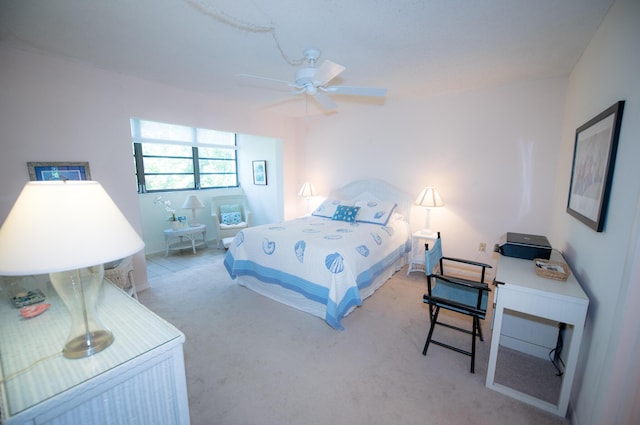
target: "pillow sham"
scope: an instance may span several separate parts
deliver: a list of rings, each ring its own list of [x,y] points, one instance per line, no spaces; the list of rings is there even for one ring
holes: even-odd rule
[[[338,205],[335,212],[332,217],[332,220],[342,221],[349,222],[356,222],[356,217],[360,208],[356,206],[352,206]]]
[[[314,216],[329,218],[331,219],[336,211],[337,207],[340,205],[353,206],[353,202],[339,200],[331,198],[327,198],[312,214]]]
[[[356,221],[359,222],[383,225],[387,224],[393,212],[397,205],[396,203],[380,201],[356,201],[355,206],[360,208]]]

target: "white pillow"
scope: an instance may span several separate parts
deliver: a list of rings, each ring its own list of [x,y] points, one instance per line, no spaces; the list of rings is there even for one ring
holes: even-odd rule
[[[386,225],[393,212],[397,205],[396,203],[380,201],[357,201],[354,206],[361,207],[355,220],[358,222],[369,223],[373,224]]]
[[[314,216],[329,218],[331,219],[336,211],[336,210],[339,205],[349,206],[353,206],[354,203],[351,201],[345,201],[337,200],[332,198],[328,198],[311,214]]]

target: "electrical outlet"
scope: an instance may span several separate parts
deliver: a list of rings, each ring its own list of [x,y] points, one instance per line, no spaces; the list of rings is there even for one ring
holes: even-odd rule
[[[481,243],[480,241],[478,250],[481,252],[485,252],[486,250],[486,243],[482,242]]]

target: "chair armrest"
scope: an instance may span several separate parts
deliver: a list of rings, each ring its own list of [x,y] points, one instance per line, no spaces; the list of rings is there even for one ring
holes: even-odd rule
[[[244,210],[245,222],[247,223],[247,227],[251,227],[252,221],[252,215],[253,215],[251,211],[247,209]]]
[[[481,274],[480,281],[484,283],[485,277],[485,273],[487,268],[492,268],[491,265],[475,261],[457,258],[451,257],[444,257],[444,256],[440,258],[440,271],[444,276],[444,265],[443,261],[445,260],[479,267],[481,268]]]
[[[443,256],[442,259],[445,260],[453,261],[462,263],[476,266],[486,268],[492,268],[492,266],[488,264],[469,260],[451,257],[447,257]]]

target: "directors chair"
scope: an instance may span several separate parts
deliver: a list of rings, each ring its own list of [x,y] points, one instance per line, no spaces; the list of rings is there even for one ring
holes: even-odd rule
[[[483,341],[480,319],[484,319],[486,314],[488,301],[489,287],[484,281],[486,268],[492,268],[488,264],[462,259],[443,256],[440,235],[438,231],[438,238],[431,249],[425,243],[425,272],[427,276],[427,285],[428,293],[423,295],[423,302],[429,304],[430,326],[426,342],[422,354],[426,356],[428,347],[432,343],[472,357],[470,372],[474,374],[475,364],[476,337]],[[436,324],[472,335],[471,351],[466,350],[432,339]],[[477,275],[479,271],[479,281],[444,275],[444,260],[464,265],[465,270],[471,268]],[[466,329],[455,325],[438,321],[439,312],[441,308],[470,317],[472,322],[471,330]]]

